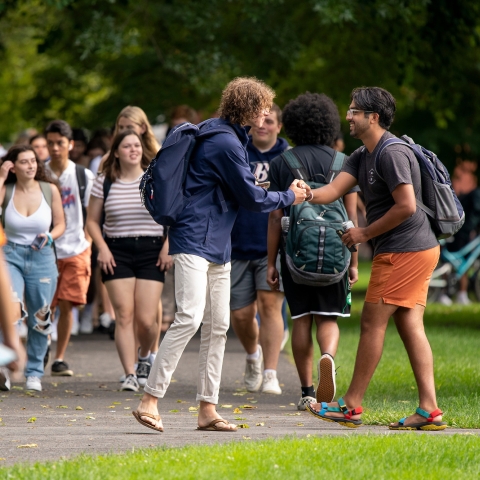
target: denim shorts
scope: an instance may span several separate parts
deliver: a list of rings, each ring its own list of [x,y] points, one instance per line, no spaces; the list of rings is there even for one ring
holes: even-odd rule
[[[164,242],[163,237],[155,237],[139,236],[141,237],[104,238],[114,258],[116,264],[113,274],[101,272],[103,282],[111,280],[127,278],[133,278],[157,281],[164,283],[165,279],[165,274],[156,264]]]

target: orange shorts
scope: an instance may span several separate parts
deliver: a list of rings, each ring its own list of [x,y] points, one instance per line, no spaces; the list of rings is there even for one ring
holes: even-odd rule
[[[440,246],[431,249],[417,252],[389,253],[379,254],[374,257],[370,281],[367,289],[365,302],[377,303],[382,299],[384,303],[413,309],[417,303],[426,307],[426,302],[430,278],[438,262],[440,253]]]
[[[58,259],[57,265],[59,274],[57,287],[52,304],[53,308],[57,305],[59,300],[65,300],[69,301],[74,305],[84,305],[87,301],[86,297],[91,275],[91,247],[88,247],[85,251],[78,255],[63,259]]]

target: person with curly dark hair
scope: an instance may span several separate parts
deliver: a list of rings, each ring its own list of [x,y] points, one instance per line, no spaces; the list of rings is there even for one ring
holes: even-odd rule
[[[278,290],[280,278],[276,265],[277,255],[280,247],[281,259],[281,270],[284,290],[293,320],[292,341],[292,349],[301,385],[302,394],[297,406],[298,410],[305,410],[308,403],[318,401],[332,401],[335,393],[335,367],[334,360],[339,340],[339,330],[336,317],[350,317],[350,288],[358,279],[358,258],[356,253],[352,255],[350,266],[342,280],[329,286],[316,286],[296,284],[286,264],[285,252],[281,243],[281,228],[280,221],[284,214],[283,210],[279,209],[270,213],[268,233],[268,258],[267,281],[273,290]],[[291,150],[304,167],[309,176],[309,180],[321,183],[325,182],[335,154],[333,147],[340,130],[340,119],[337,107],[329,97],[323,94],[307,92],[290,101],[283,110],[283,121],[286,134],[296,144],[295,148]],[[293,174],[282,157],[278,156],[271,161],[269,173],[270,191],[282,190],[293,180]],[[318,367],[318,385],[316,392],[312,383],[313,357],[312,326],[315,321],[317,331],[317,339],[322,355]],[[343,200],[349,219],[356,223],[357,188],[353,188],[344,195]]]
[[[200,404],[198,415],[198,430],[236,432],[236,426],[230,424],[216,412],[227,331],[230,323],[229,301],[230,297],[231,245],[230,236],[240,205],[255,212],[267,212],[304,201],[305,196],[297,181],[280,192],[267,192],[255,183],[255,178],[250,168],[246,152],[249,127],[261,127],[272,106],[274,92],[258,79],[238,78],[228,84],[223,92],[220,109],[220,118],[211,119],[199,125],[200,133],[210,134],[197,142],[188,165],[183,194],[185,199],[183,210],[169,230],[170,252],[173,256],[175,267],[175,290],[178,310],[173,323],[164,337],[144,389],[145,393],[136,411],[132,412],[139,423],[157,431],[163,431],[163,425],[158,412],[158,399],[163,398],[186,345],[202,324],[200,354],[198,365],[197,400]]]

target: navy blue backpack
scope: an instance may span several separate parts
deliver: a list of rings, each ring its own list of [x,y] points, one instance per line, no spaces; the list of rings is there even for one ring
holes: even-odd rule
[[[386,147],[393,144],[401,144],[410,148],[413,152],[419,164],[421,175],[422,197],[423,202],[416,200],[417,207],[423,210],[427,215],[437,239],[442,239],[447,238],[457,233],[463,225],[465,220],[464,210],[453,189],[448,171],[443,164],[434,153],[417,144],[409,137],[405,135],[400,138],[391,138],[385,141],[377,153],[375,159],[375,170],[378,176],[383,179],[378,171],[378,164],[380,156]]]
[[[188,166],[191,156],[198,141],[219,133],[228,133],[236,136],[235,131],[227,125],[222,125],[204,132],[200,131],[202,126],[214,120],[210,119],[197,125],[189,123],[183,123],[176,127],[170,132],[156,156],[152,161],[142,177],[139,188],[142,203],[156,222],[165,226],[172,226],[184,207],[184,189]],[[217,185],[217,194],[224,212],[228,211],[221,188]]]

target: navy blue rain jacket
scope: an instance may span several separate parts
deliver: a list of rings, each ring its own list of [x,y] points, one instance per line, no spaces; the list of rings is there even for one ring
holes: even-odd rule
[[[169,229],[170,254],[186,253],[196,255],[218,264],[229,262],[231,257],[230,235],[240,206],[252,211],[265,213],[291,205],[296,197],[290,189],[286,192],[268,192],[263,188],[255,186],[255,178],[250,169],[246,148],[248,141],[247,129],[223,119],[216,119],[205,124],[202,129],[213,129],[223,124],[228,125],[234,129],[236,136],[228,133],[220,133],[199,141],[191,157],[185,184],[185,206],[174,225]],[[223,212],[218,192],[217,185],[221,187],[228,211]]]
[[[241,206],[231,234],[232,248],[232,259],[243,260],[256,260],[267,256],[267,241],[268,223],[269,215],[265,213],[260,213],[249,211]],[[269,151],[261,152],[253,145],[251,136],[247,148],[249,163],[252,171],[257,178],[258,182],[264,182],[268,180],[269,165],[271,161],[285,151],[288,147],[288,142],[281,137],[277,138],[277,142]]]

